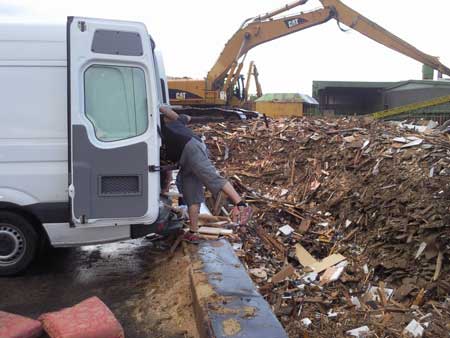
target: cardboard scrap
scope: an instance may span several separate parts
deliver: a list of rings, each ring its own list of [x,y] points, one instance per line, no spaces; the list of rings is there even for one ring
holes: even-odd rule
[[[295,249],[295,254],[297,259],[302,266],[305,267],[309,266],[318,262],[317,261],[301,244],[296,244]]]
[[[319,273],[347,259],[343,255],[339,254],[333,254],[325,258],[321,261],[316,260],[301,244],[296,244],[295,248],[297,253],[295,253],[296,257],[299,262],[303,267],[307,267],[316,273]]]
[[[340,254],[332,254],[321,261],[310,265],[309,266],[314,272],[319,273],[325,270],[330,267],[339,263],[342,261],[347,260],[345,259],[347,258]]]

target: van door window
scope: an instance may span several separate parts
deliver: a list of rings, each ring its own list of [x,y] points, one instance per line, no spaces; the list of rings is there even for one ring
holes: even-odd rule
[[[139,68],[133,67],[98,65],[93,65],[86,70],[84,76],[85,102],[85,114],[94,126],[96,137],[102,141],[114,141],[121,140],[137,136],[142,134],[147,130],[148,124],[148,117],[145,78],[143,70]]]

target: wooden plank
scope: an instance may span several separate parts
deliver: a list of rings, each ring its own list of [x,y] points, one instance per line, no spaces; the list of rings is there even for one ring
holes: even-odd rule
[[[296,244],[295,249],[296,250],[295,254],[297,259],[302,266],[307,267],[305,266],[310,266],[314,264],[316,264],[319,262],[300,244]]]
[[[184,235],[184,233],[181,233],[176,239],[172,245],[169,252],[169,257],[173,257],[177,248],[183,239]]]
[[[224,194],[221,190],[217,195],[217,198],[216,198],[213,210],[213,215],[219,215],[220,211],[223,204],[224,198]]]
[[[233,230],[229,229],[219,228],[203,226],[201,227],[200,227],[198,231],[200,234],[215,235],[231,235],[233,232]]]
[[[295,274],[295,269],[292,265],[288,264],[289,265],[284,266],[281,270],[272,277],[272,283],[276,283],[274,284],[281,282],[285,280],[285,278],[289,277]]]
[[[433,277],[433,281],[437,281],[439,277],[442,268],[443,258],[443,252],[441,251],[439,251],[436,264],[435,272]]]
[[[260,226],[259,225],[256,229],[257,234],[266,245],[266,246],[271,247],[275,250],[279,258],[284,258],[286,254],[286,250],[282,243],[281,243],[277,240],[271,236]]]
[[[311,220],[309,219],[303,219],[300,225],[299,230],[300,234],[302,234],[306,233],[309,229],[311,224]]]

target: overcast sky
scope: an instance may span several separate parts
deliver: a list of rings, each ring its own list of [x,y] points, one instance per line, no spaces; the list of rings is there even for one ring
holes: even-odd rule
[[[187,76],[195,78],[204,78],[220,53],[225,43],[239,27],[243,20],[277,8],[289,2],[281,0],[217,0],[163,1],[141,0],[114,1],[109,0],[0,0],[0,20],[21,21],[65,22],[67,15],[143,21],[164,55],[167,74],[173,76]],[[312,80],[372,81],[394,81],[421,78],[421,64],[374,42],[354,31],[342,32],[333,21],[269,42],[250,51],[246,60],[254,60],[258,66],[263,92],[298,92],[311,94]],[[448,42],[450,2],[442,0],[344,0],[343,2],[423,51],[429,54],[441,57],[441,61],[450,66],[450,46]],[[311,0],[303,8],[310,9],[322,6],[318,0]]]

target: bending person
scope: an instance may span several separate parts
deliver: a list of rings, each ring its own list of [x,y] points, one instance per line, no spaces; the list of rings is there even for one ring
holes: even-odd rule
[[[205,201],[204,186],[215,196],[222,190],[236,206],[232,212],[233,221],[242,225],[246,224],[252,213],[252,209],[247,205],[229,182],[219,174],[214,166],[208,157],[206,145],[202,142],[201,138],[192,131],[187,125],[191,121],[191,117],[183,114],[179,115],[168,106],[162,106],[159,111],[163,114],[163,118],[161,126],[163,146],[165,147],[166,156],[168,160],[179,164],[180,170],[177,179],[178,186],[185,202],[187,204],[190,223],[190,230],[186,235],[185,239],[193,242],[198,241],[198,217],[200,210],[200,205]]]

